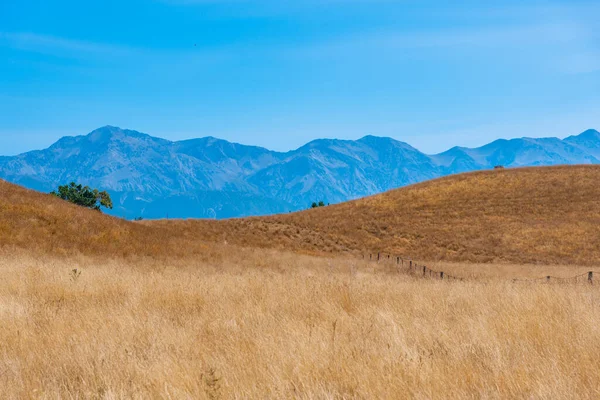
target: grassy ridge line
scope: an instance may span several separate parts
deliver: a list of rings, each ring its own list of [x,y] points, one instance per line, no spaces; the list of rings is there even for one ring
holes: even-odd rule
[[[600,166],[560,166],[484,171],[449,176],[349,202],[302,212],[265,217],[216,221],[197,220],[179,221],[147,221],[147,225],[179,232],[199,240],[235,243],[255,247],[274,247],[303,251],[375,253],[379,251],[422,260],[482,263],[526,263],[600,265],[600,232],[597,228],[600,222]]]
[[[597,228],[600,220],[600,166],[566,166],[483,171],[446,177],[345,203],[291,214],[219,221],[201,220],[167,220],[132,223],[74,206],[55,198],[0,181],[0,245],[4,248],[19,248],[42,254],[64,255],[74,253],[112,257],[209,257],[213,243],[227,243],[242,247],[283,249],[303,253],[374,253],[378,251],[430,261],[447,261],[481,263],[526,263],[600,265],[600,232]]]

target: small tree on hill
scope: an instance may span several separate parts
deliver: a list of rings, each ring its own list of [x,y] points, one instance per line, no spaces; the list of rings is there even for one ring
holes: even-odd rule
[[[325,205],[326,204],[322,201],[317,202],[319,203],[315,202],[314,201],[311,205],[311,209],[312,208],[324,207]]]
[[[68,185],[59,186],[58,190],[51,192],[51,194],[62,199],[77,205],[100,211],[101,206],[112,210],[113,206],[112,201],[109,195],[106,191],[100,191],[97,189],[92,189],[87,186],[83,186],[74,182],[72,182]]]

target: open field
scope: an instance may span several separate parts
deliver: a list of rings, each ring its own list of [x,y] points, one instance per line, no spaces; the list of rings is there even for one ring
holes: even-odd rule
[[[404,397],[421,398],[598,398],[600,392],[600,291],[596,285],[516,285],[500,280],[493,282],[445,282],[417,279],[388,271],[383,265],[272,252],[247,251],[237,253],[240,258],[216,263],[126,264],[116,261],[99,263],[88,259],[35,259],[24,256],[0,261],[0,398],[379,398]],[[71,277],[72,267],[83,271],[77,279]]]
[[[116,261],[101,263],[83,258],[75,260],[35,259],[24,256],[0,262],[0,398],[126,398],[383,398],[398,397],[431,398],[557,398],[600,397],[600,291],[596,285],[516,285],[500,280],[493,282],[445,282],[417,279],[391,272],[382,265],[271,252],[247,251],[237,253],[240,258],[218,264],[185,262],[181,264],[124,264]],[[77,267],[83,272],[72,280],[71,269]]]
[[[151,221],[136,223],[120,220],[0,181],[0,399],[53,398],[307,398],[600,398],[600,284],[512,283],[513,278],[569,277],[593,270],[600,277],[599,221],[600,167],[560,168],[484,172],[441,179],[354,202],[289,215],[224,221]],[[439,281],[413,276],[393,262],[370,262],[362,259],[363,253],[385,251],[412,256],[418,263],[462,277],[464,281]]]

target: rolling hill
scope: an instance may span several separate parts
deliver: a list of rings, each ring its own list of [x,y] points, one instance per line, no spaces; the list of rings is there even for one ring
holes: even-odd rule
[[[22,251],[33,255],[71,256],[99,256],[103,258],[153,257],[158,258],[164,257],[193,256],[206,252],[206,246],[196,241],[190,243],[181,237],[165,236],[161,230],[109,216],[100,212],[74,205],[50,195],[31,190],[0,180],[0,251],[9,254]]]
[[[96,130],[87,135],[63,138],[47,149],[26,153],[12,157],[0,157],[0,178],[37,190],[49,192],[59,185],[75,181],[110,191],[115,205],[112,215],[131,219],[141,216],[145,218],[223,218],[280,213],[305,209],[314,201],[337,203],[359,198],[446,175],[469,171],[488,169],[499,163],[508,167],[566,164],[600,164],[600,133],[592,130],[562,140],[555,138],[498,140],[476,149],[456,147],[437,155],[427,155],[407,144],[390,138],[367,136],[357,140],[319,139],[290,152],[275,152],[263,148],[232,143],[211,137],[175,142],[150,136],[139,132],[107,126]]]
[[[77,207],[46,195],[0,181],[0,242],[5,249],[20,248],[41,253],[62,254],[78,253],[113,257],[204,257],[210,250],[210,242],[248,247],[276,248],[308,253],[353,253],[357,255],[382,251],[423,260],[439,260],[473,262],[495,262],[596,265],[600,263],[600,186],[600,166],[561,166],[550,167],[495,170],[461,174],[437,179],[354,201],[300,212],[273,216],[223,220],[168,220],[129,222]]]
[[[600,263],[600,195],[600,166],[560,166],[482,171],[445,177],[346,203],[294,213],[269,217],[212,221],[201,220],[175,221],[148,221],[146,225],[168,229],[206,241],[222,241],[249,246],[277,247],[307,251],[374,253],[380,251],[419,259],[476,262],[573,263],[587,265]]]

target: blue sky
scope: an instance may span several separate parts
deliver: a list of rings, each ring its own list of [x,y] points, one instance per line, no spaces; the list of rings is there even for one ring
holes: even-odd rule
[[[7,155],[48,146],[62,136],[84,134],[102,125],[115,125],[174,140],[212,135],[240,143],[261,145],[276,150],[289,150],[315,138],[328,137],[355,139],[368,134],[395,137],[431,154],[455,145],[478,146],[500,137],[541,136],[566,136],[600,126],[600,2],[496,1],[289,0],[114,0],[93,1],[4,0],[0,2],[0,154]]]

